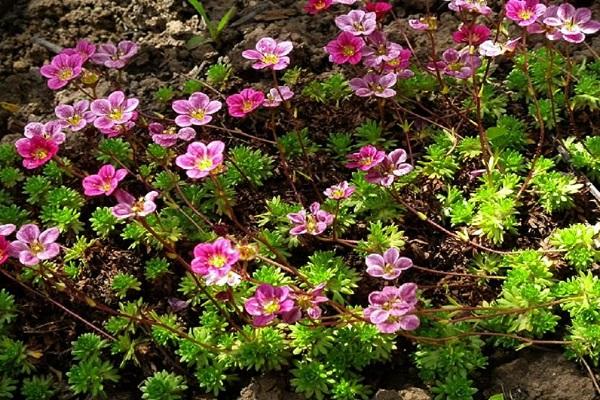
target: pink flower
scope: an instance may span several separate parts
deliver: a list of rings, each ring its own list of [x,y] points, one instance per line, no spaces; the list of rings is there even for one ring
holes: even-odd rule
[[[294,292],[290,293],[290,297],[294,301],[295,305],[290,311],[283,313],[282,318],[286,323],[291,324],[296,322],[302,318],[302,312],[305,311],[309,318],[314,319],[319,319],[322,314],[322,310],[319,305],[321,303],[327,302],[328,298],[323,295],[325,284],[320,284],[310,291],[306,293],[298,293]]]
[[[418,31],[433,31],[437,30],[437,18],[434,16],[428,16],[426,17],[422,17],[418,19],[409,19],[408,23],[411,28]]]
[[[306,210],[303,209],[296,213],[291,213],[287,215],[289,221],[295,225],[290,231],[290,235],[302,235],[306,233],[310,235],[319,235],[324,232],[327,227],[333,223],[333,215],[324,210],[321,210],[321,204],[315,202],[310,205],[310,214],[306,215]]]
[[[384,252],[383,255],[377,254],[371,254],[367,256],[365,261],[367,266],[366,272],[371,276],[388,280],[392,280],[398,278],[404,270],[411,268],[413,264],[411,259],[404,257],[400,257],[399,250],[393,247]]]
[[[312,15],[314,15],[323,11],[324,11],[329,8],[332,4],[332,0],[308,0],[306,6],[305,4],[304,10],[308,13]]]
[[[543,21],[544,24],[559,30],[564,40],[573,43],[580,43],[584,41],[586,34],[594,34],[600,30],[600,22],[591,19],[592,15],[591,10],[587,8],[580,8],[576,9],[572,4],[565,3],[560,5],[556,11],[556,16],[546,16]]]
[[[77,54],[81,56],[82,60],[82,64],[86,62],[91,56],[95,54],[96,50],[96,46],[88,41],[84,39],[78,41],[75,48],[69,48],[63,49],[62,54],[70,55]]]
[[[51,63],[45,65],[40,68],[41,75],[49,79],[47,83],[48,87],[53,90],[57,90],[62,88],[81,74],[83,61],[79,54],[68,55],[66,54],[59,54],[52,58]]]
[[[156,209],[156,205],[154,201],[158,196],[158,192],[154,191],[149,192],[143,197],[137,199],[129,193],[118,188],[114,193],[115,197],[118,202],[118,204],[111,209],[113,215],[118,219],[125,219],[133,217],[143,217],[153,213]]]
[[[392,5],[386,2],[380,1],[374,2],[370,1],[366,1],[365,6],[365,10],[369,12],[375,12],[377,19],[382,19],[387,13],[391,11],[392,7]]]
[[[383,73],[395,73],[397,78],[401,78],[404,79],[412,77],[415,74],[409,69],[408,69],[412,55],[411,51],[407,49],[402,49],[397,57],[383,63]]]
[[[357,1],[355,0],[333,0],[334,5],[335,4],[352,5]]]
[[[60,124],[64,128],[68,127],[73,131],[79,131],[86,127],[90,123],[94,121],[96,117],[94,113],[88,110],[90,102],[86,100],[77,101],[73,106],[64,104],[58,105],[55,109],[55,114],[59,119]]]
[[[282,102],[290,99],[294,96],[294,92],[287,86],[280,86],[277,88],[271,88],[263,104],[266,107],[278,107]]]
[[[355,190],[354,186],[349,185],[347,181],[344,181],[336,185],[332,185],[323,192],[329,199],[338,200],[343,200],[349,198],[353,194]]]
[[[460,52],[452,48],[445,50],[442,56],[442,60],[432,63],[428,63],[427,68],[431,71],[436,71],[436,69],[442,72],[446,75],[459,79],[466,79],[474,75],[475,71],[481,64],[481,60],[476,56],[464,51]]]
[[[208,124],[212,119],[211,115],[220,110],[222,106],[221,102],[215,100],[211,101],[205,93],[197,92],[191,95],[188,100],[175,100],[172,105],[173,110],[179,114],[174,121],[179,127],[188,127],[194,125],[199,125],[197,126]]]
[[[391,185],[394,181],[396,177],[402,176],[407,174],[413,170],[413,168],[411,164],[406,163],[407,155],[405,150],[401,149],[396,149],[388,154],[381,163],[374,168],[370,169],[365,177],[365,180],[371,183],[378,184],[386,187]]]
[[[211,281],[217,281],[227,275],[231,270],[233,266],[240,258],[240,253],[232,244],[229,240],[219,236],[213,243],[202,243],[195,246],[194,251],[194,258],[191,263],[191,270],[195,273],[205,277],[210,277]]]
[[[371,323],[375,324],[378,330],[383,333],[394,333],[400,330],[412,330],[417,329],[420,324],[419,318],[413,314],[417,302],[416,295],[417,286],[413,283],[407,283],[397,287],[392,287],[388,286],[384,287],[382,291],[374,291],[369,296],[369,307],[364,310],[364,315]]]
[[[109,130],[116,125],[121,125],[126,123],[135,118],[134,110],[138,107],[139,100],[135,98],[127,99],[122,91],[115,91],[110,94],[107,99],[102,99],[94,100],[91,104],[91,110],[97,117],[94,122],[94,126],[101,130]]]
[[[350,86],[358,97],[367,97],[374,96],[384,98],[395,97],[396,91],[392,89],[396,83],[397,79],[395,73],[389,73],[385,75],[381,75],[371,72],[366,74],[363,78],[353,78],[350,82]]]
[[[362,57],[361,51],[364,46],[364,41],[360,38],[348,32],[341,32],[336,39],[331,41],[326,45],[325,50],[329,55],[329,61],[338,64],[350,63],[351,64],[358,64]]]
[[[492,42],[492,40],[488,40],[482,43],[479,47],[479,53],[483,56],[491,57],[495,57],[506,53],[510,53],[514,52],[520,42],[521,38],[520,37],[515,39],[509,40],[505,43]]]
[[[108,43],[99,45],[96,53],[91,56],[91,59],[94,63],[102,65],[108,68],[119,69],[123,69],[137,53],[139,48],[138,45],[131,41],[122,41],[116,46],[112,43]]]
[[[444,0],[449,2],[449,9],[458,12],[469,12],[488,16],[487,15],[491,14],[492,10],[487,4],[487,0]]]
[[[57,153],[59,148],[57,144],[53,141],[40,136],[35,136],[32,138],[24,138],[17,140],[15,144],[17,151],[23,158],[23,166],[28,169],[34,169],[39,167],[49,161]]]
[[[14,224],[7,224],[3,225],[0,225],[0,265],[4,264],[10,255],[11,253],[11,246],[10,242],[5,237],[13,233],[16,228]]]
[[[31,138],[38,136],[51,141],[58,145],[63,143],[66,139],[66,135],[62,131],[62,127],[60,121],[50,121],[44,124],[36,122],[29,123],[25,126],[24,133],[25,138]]]
[[[294,302],[290,297],[290,291],[288,287],[276,287],[266,284],[261,284],[256,291],[253,297],[249,298],[244,305],[245,310],[253,317],[253,325],[257,327],[265,326],[274,320],[277,316],[290,311],[294,306]]]
[[[363,147],[356,153],[350,154],[348,157],[349,162],[346,165],[347,168],[358,168],[363,171],[367,171],[373,168],[381,163],[386,157],[385,152],[379,150],[373,146],[369,145]]]
[[[551,6],[547,7],[546,11],[542,17],[537,21],[533,24],[527,26],[527,33],[544,33],[549,40],[559,40],[563,38],[563,36],[559,27],[548,25],[543,22],[546,18],[550,18],[551,23],[557,17],[559,6]]]
[[[135,125],[135,120],[137,120],[137,112],[134,112],[133,119],[123,124],[117,124],[109,128],[105,128],[99,129],[101,133],[105,135],[109,138],[113,138],[124,134],[130,131]]]
[[[255,50],[246,50],[241,53],[243,57],[249,60],[257,60],[252,66],[255,69],[259,69],[270,68],[274,70],[281,70],[286,68],[290,64],[290,59],[287,55],[292,51],[293,47],[292,42],[288,41],[277,42],[272,38],[266,37],[259,40],[256,45]]]
[[[107,164],[100,167],[98,174],[85,177],[82,182],[84,189],[84,194],[87,196],[111,195],[117,188],[119,182],[123,180],[127,174],[126,169],[120,169],[116,170],[112,165]]]
[[[477,46],[479,45],[488,39],[491,33],[490,29],[484,25],[477,24],[469,25],[461,24],[457,32],[453,33],[452,37],[455,43],[463,43],[468,45]]]
[[[351,10],[348,14],[339,16],[335,18],[335,23],[340,30],[348,32],[356,36],[367,35],[371,34],[377,28],[376,15],[374,12],[367,12],[360,10]]]
[[[519,26],[527,26],[536,22],[536,20],[544,14],[546,10],[546,6],[539,3],[539,0],[510,0],[505,4],[506,17],[511,20],[517,22]]]
[[[176,165],[185,170],[187,175],[188,176],[193,179],[199,179],[207,176],[216,169],[221,166],[224,158],[223,153],[225,145],[222,141],[213,141],[206,145],[201,142],[194,142],[188,145],[186,153],[177,157],[176,160]]]
[[[10,250],[11,256],[18,258],[22,265],[31,266],[40,263],[40,261],[49,260],[57,256],[60,252],[60,247],[56,242],[60,232],[58,228],[50,228],[41,233],[37,225],[33,224],[27,224],[20,228],[16,235],[17,240],[12,242],[10,246]]]
[[[13,224],[2,224],[4,225],[0,225],[0,236],[6,237],[7,236],[11,234],[16,230],[16,226]]]
[[[382,63],[390,61],[398,57],[403,50],[402,46],[396,43],[387,40],[386,36],[381,31],[376,31],[368,36],[368,45],[362,49],[362,54],[364,58],[364,64],[368,67],[379,67]]]
[[[265,94],[251,88],[246,88],[239,93],[229,96],[226,100],[229,115],[239,118],[243,118],[244,117],[262,105],[265,100]]]
[[[196,133],[194,129],[190,127],[182,128],[178,130],[173,126],[165,128],[162,124],[155,122],[149,124],[148,128],[154,143],[166,148],[170,147],[176,144],[178,139],[179,140],[189,141],[195,138]]]

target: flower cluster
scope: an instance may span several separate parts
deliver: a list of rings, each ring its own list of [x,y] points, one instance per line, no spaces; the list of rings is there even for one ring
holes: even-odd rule
[[[364,311],[364,315],[371,323],[375,324],[379,331],[383,333],[394,333],[400,330],[406,330],[408,331],[417,329],[420,324],[419,318],[414,314],[417,301],[416,294],[417,286],[413,283],[406,283],[398,287],[386,286],[380,291],[375,291],[369,294],[369,306]]]
[[[392,185],[396,178],[407,174],[413,170],[413,166],[406,162],[407,158],[407,154],[405,150],[401,149],[396,149],[388,154],[370,145],[362,147],[358,152],[349,155],[346,167],[351,168],[358,168],[359,170],[367,172],[365,178],[368,182],[387,187]]]
[[[314,202],[309,206],[310,213],[307,214],[306,210],[303,209],[296,213],[291,213],[287,215],[289,221],[295,225],[290,231],[290,235],[300,235],[304,234],[319,235],[325,231],[333,222],[334,216],[328,212],[320,208],[321,206],[318,202]]]
[[[240,258],[240,252],[232,245],[231,241],[222,237],[220,237],[212,243],[202,243],[197,245],[194,249],[194,258],[191,263],[191,268],[193,272],[204,277],[207,283],[221,285],[226,284],[233,286],[240,281],[239,275],[232,270],[233,266],[237,263]]]

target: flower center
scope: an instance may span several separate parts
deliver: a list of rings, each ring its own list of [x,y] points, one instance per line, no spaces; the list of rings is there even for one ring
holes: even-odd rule
[[[242,106],[242,111],[245,113],[247,113],[253,110],[254,106],[254,104],[252,101],[248,100],[244,100]]]
[[[373,158],[371,157],[364,157],[359,160],[359,164],[363,166],[370,165],[373,163]]]
[[[112,188],[112,184],[111,186],[110,182],[105,182],[101,184],[100,184],[98,188],[103,191],[105,192],[109,192]]]
[[[350,45],[345,45],[347,46],[343,46],[342,51],[343,55],[348,57],[353,56],[355,55],[356,51],[354,47]]]
[[[274,314],[278,312],[280,308],[280,304],[275,300],[270,300],[263,305],[263,311],[267,314]]]
[[[458,72],[459,71],[462,69],[463,65],[459,63],[450,63],[452,64],[448,64],[448,68],[452,71]]]
[[[175,127],[170,127],[166,129],[162,132],[162,134],[169,135],[175,135],[177,132]]]
[[[315,3],[314,4],[314,8],[317,10],[322,10],[326,8],[326,2],[324,0],[320,0]]]
[[[533,14],[531,10],[525,9],[526,10],[521,10],[518,14],[519,18],[520,18],[523,20],[528,20],[532,18],[533,16]]]
[[[203,158],[198,159],[196,165],[198,169],[204,171],[210,169],[213,165],[213,160],[207,157],[205,157]]]
[[[345,194],[345,191],[342,189],[337,189],[333,191],[333,197],[337,199],[339,198],[343,198]]]
[[[108,116],[111,120],[117,121],[122,119],[124,114],[123,110],[120,108],[114,108],[116,109],[112,109]]]
[[[214,255],[210,257],[208,263],[213,267],[219,269],[226,265],[227,260],[225,256],[218,254],[220,255]]]
[[[314,216],[310,215],[306,217],[308,218],[307,219],[306,226],[307,232],[312,233],[316,232],[317,224],[316,220],[315,220]]]
[[[386,263],[383,268],[385,274],[389,274],[394,272],[394,265],[390,264],[391,263]]]
[[[63,68],[65,69],[61,69],[58,73],[57,76],[59,79],[60,80],[68,80],[72,78],[73,76],[73,70],[70,68]]]
[[[262,62],[266,64],[277,64],[278,60],[279,62],[279,57],[276,55],[272,53],[266,53],[268,54],[264,54],[262,58]]]
[[[571,32],[576,30],[577,25],[574,20],[570,20],[564,23],[564,28],[569,31],[571,31]]]
[[[138,201],[133,204],[131,208],[132,212],[137,214],[138,213],[144,210],[144,205],[145,203],[144,198],[140,198]]]
[[[204,110],[202,109],[199,109],[195,110],[189,115],[193,118],[198,120],[202,120],[205,118],[206,114]]]
[[[354,22],[353,25],[352,25],[355,30],[359,32],[363,32],[365,29],[362,23],[360,22]]]
[[[82,119],[80,115],[75,115],[67,119],[67,121],[70,125],[75,126],[76,126],[80,123]]]
[[[30,248],[31,252],[35,254],[37,254],[43,251],[44,250],[44,246],[38,241],[34,241],[31,245]]]
[[[37,149],[33,154],[33,158],[38,160],[42,160],[46,158],[48,156],[48,152],[46,150],[42,149]]]

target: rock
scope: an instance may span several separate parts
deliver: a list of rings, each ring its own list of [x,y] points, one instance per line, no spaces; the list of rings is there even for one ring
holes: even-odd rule
[[[298,394],[286,392],[285,387],[285,382],[279,377],[272,375],[265,375],[253,379],[251,383],[241,391],[238,400],[303,400],[303,397],[298,395]]]
[[[410,387],[399,391],[397,390],[392,390],[382,389],[378,390],[373,400],[430,400],[432,399],[427,392],[422,389],[414,387]]]
[[[578,368],[576,363],[568,360],[560,353],[543,352],[526,350],[518,359],[498,367],[492,372],[492,380],[491,389],[485,391],[486,397],[498,393],[504,393],[507,398],[518,400],[593,400],[596,394],[591,378],[584,372]]]

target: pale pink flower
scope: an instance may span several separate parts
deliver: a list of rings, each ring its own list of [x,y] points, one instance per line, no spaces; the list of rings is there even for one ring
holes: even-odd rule
[[[398,278],[404,270],[410,269],[413,265],[412,260],[406,257],[401,257],[398,248],[392,247],[384,252],[383,254],[371,254],[367,256],[365,260],[367,267],[366,272],[371,276],[388,280],[392,280]]]
[[[99,45],[95,54],[91,55],[91,61],[109,68],[117,69],[121,69],[125,67],[137,53],[139,48],[137,44],[131,41],[122,41],[116,46],[112,43],[108,43]]]
[[[88,124],[93,122],[96,117],[94,113],[88,110],[89,108],[90,102],[86,100],[80,100],[73,104],[72,106],[63,104],[59,105],[55,108],[55,114],[59,119],[60,124],[64,128],[69,128],[73,131],[79,131],[85,128]]]
[[[442,56],[442,59],[434,63],[428,63],[427,68],[431,71],[440,71],[446,75],[459,79],[467,79],[474,75],[476,70],[481,64],[480,58],[465,51],[460,52],[452,48],[445,50]]]
[[[521,39],[520,37],[518,38],[509,40],[505,43],[493,42],[492,40],[488,40],[482,43],[479,47],[479,53],[483,56],[490,57],[494,57],[502,55],[506,53],[513,53],[516,49]]]
[[[257,61],[251,66],[255,69],[260,69],[269,68],[275,70],[281,70],[286,68],[290,64],[290,59],[287,55],[292,51],[293,47],[292,42],[286,41],[278,42],[272,38],[266,37],[259,40],[256,45],[255,50],[246,50],[242,52],[242,56],[247,59]]]
[[[367,35],[371,34],[377,28],[376,15],[373,11],[368,13],[362,10],[351,10],[348,14],[339,16],[335,18],[335,23],[340,30],[348,32],[356,36]]]
[[[392,287],[388,286],[384,287],[382,291],[375,291],[369,294],[369,306],[364,311],[364,315],[371,323],[375,324],[378,330],[383,333],[394,333],[400,330],[408,331],[417,329],[420,324],[419,318],[414,313],[417,301],[416,296],[417,285],[413,283],[407,283],[397,287]]]
[[[289,221],[295,225],[290,231],[290,235],[299,235],[303,234],[318,235],[324,232],[328,226],[332,224],[334,219],[333,215],[324,210],[321,210],[319,202],[315,202],[310,205],[310,214],[307,214],[304,209],[296,213],[291,213],[287,215]]]
[[[129,193],[118,188],[114,193],[115,198],[119,203],[111,209],[113,215],[118,219],[125,219],[133,217],[144,217],[154,212],[156,209],[155,199],[159,196],[158,192],[154,191],[149,192],[143,197],[137,199]]]
[[[349,198],[354,192],[356,188],[353,186],[349,185],[347,181],[344,181],[336,185],[332,185],[324,191],[325,197],[326,195],[329,199],[338,200],[343,200]]]
[[[66,135],[62,131],[62,124],[58,121],[50,121],[44,124],[38,122],[34,122],[28,123],[25,127],[24,132],[24,136],[31,139],[36,136],[38,136],[51,141],[58,145],[63,143],[66,139]]]
[[[271,88],[269,91],[263,104],[265,108],[266,107],[278,107],[281,103],[290,99],[294,96],[294,92],[287,86],[280,86],[277,88]]]
[[[394,42],[389,41],[381,31],[375,31],[370,35],[368,36],[367,45],[362,50],[362,54],[364,58],[363,62],[366,67],[378,67],[383,63],[388,62],[398,57],[403,49],[402,46]]]
[[[374,96],[383,98],[387,98],[395,96],[396,92],[393,88],[397,80],[396,74],[392,72],[385,75],[381,75],[371,72],[366,74],[363,78],[353,78],[350,82],[350,87],[353,89],[355,94],[360,97],[367,97]]]
[[[422,17],[418,19],[408,19],[408,23],[411,28],[418,31],[433,31],[437,30],[437,18],[434,16],[425,16],[427,17]]]
[[[60,252],[60,246],[55,243],[60,233],[59,228],[51,228],[40,233],[39,227],[34,224],[28,224],[22,226],[16,234],[17,240],[12,242],[10,246],[10,252],[11,256],[18,258],[21,264],[28,266],[37,265],[42,261],[49,260],[56,257]]]
[[[94,121],[94,126],[99,129],[104,130],[109,130],[115,126],[127,123],[135,117],[134,111],[139,104],[139,100],[135,98],[127,99],[122,91],[115,91],[110,94],[107,99],[100,99],[94,100],[91,104],[91,110],[97,117]]]
[[[543,21],[544,24],[550,26],[559,30],[564,40],[573,43],[580,43],[584,41],[586,34],[594,34],[600,30],[600,22],[591,19],[593,14],[589,8],[576,8],[572,5],[568,3],[562,3],[556,11],[556,16],[546,16]]]
[[[190,141],[194,139],[196,133],[194,129],[190,127],[182,128],[179,129],[174,126],[166,127],[157,122],[154,122],[149,124],[148,128],[154,143],[166,148],[170,147],[176,144],[178,140]]]
[[[67,48],[63,49],[62,54],[71,55],[76,54],[80,55],[82,59],[82,63],[85,63],[91,56],[95,54],[96,50],[96,46],[85,39],[81,39],[76,44],[75,48]]]
[[[194,142],[188,145],[186,153],[177,157],[176,160],[176,165],[185,170],[187,175],[193,179],[199,179],[207,176],[221,166],[224,158],[223,153],[225,145],[222,141],[213,141],[206,145],[201,142]]]
[[[209,97],[205,93],[199,92],[195,92],[190,96],[188,100],[177,100],[172,103],[173,110],[179,114],[174,121],[179,127],[188,127],[194,125],[199,125],[197,126],[208,124],[212,119],[212,115],[222,108],[222,103],[215,100],[211,101]]]
[[[383,161],[373,168],[370,169],[365,177],[365,180],[371,183],[378,184],[387,187],[391,185],[396,178],[407,174],[413,170],[413,165],[406,163],[407,155],[406,151],[402,149],[396,149],[388,154],[383,160]]]

